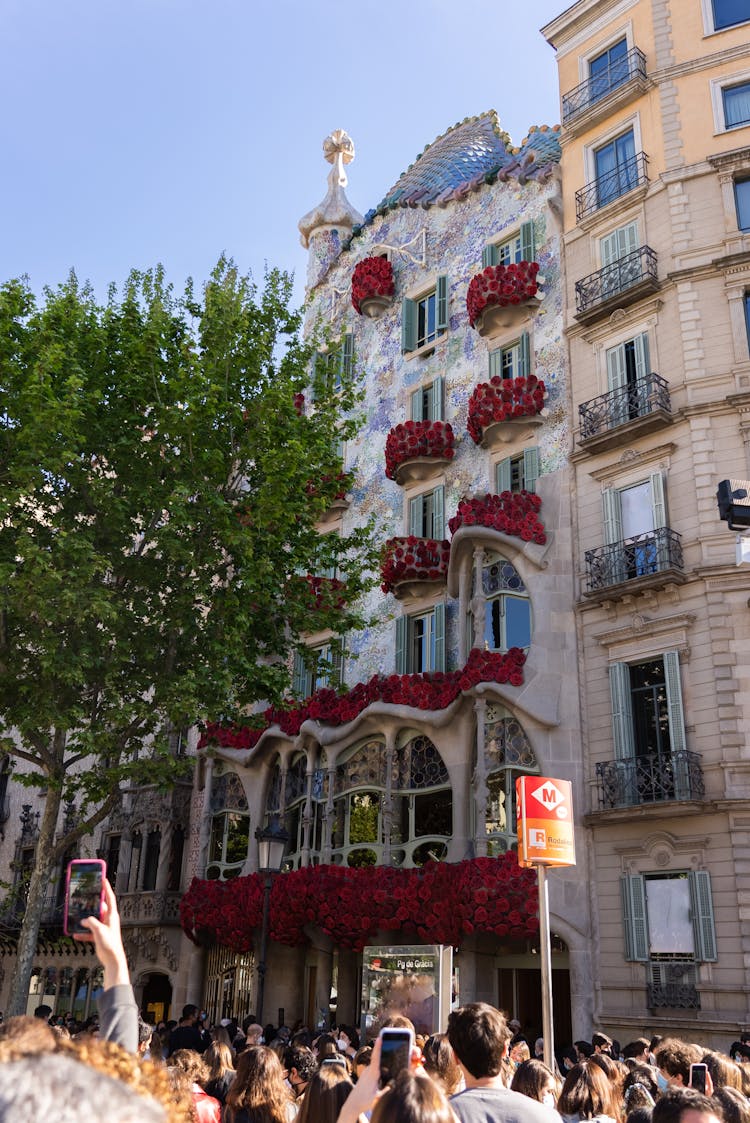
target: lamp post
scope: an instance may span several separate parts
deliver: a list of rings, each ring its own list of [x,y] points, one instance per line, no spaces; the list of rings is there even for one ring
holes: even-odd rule
[[[289,835],[280,824],[278,817],[274,816],[266,827],[255,831],[255,837],[258,843],[259,873],[264,876],[264,893],[261,936],[260,958],[258,966],[258,990],[256,1008],[256,1020],[262,1025],[265,982],[269,918],[270,894],[274,875],[280,872]]]

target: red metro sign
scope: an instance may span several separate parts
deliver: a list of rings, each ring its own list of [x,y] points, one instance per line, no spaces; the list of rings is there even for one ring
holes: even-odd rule
[[[519,847],[519,865],[526,867],[537,865],[554,866],[575,866],[575,847],[573,827],[572,796],[572,786],[570,782],[547,777],[533,776],[523,776],[516,779]]]

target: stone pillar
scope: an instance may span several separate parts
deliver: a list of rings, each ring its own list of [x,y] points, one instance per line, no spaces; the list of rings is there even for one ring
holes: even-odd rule
[[[482,582],[482,572],[484,564],[484,550],[482,546],[474,548],[473,563],[473,590],[470,590],[470,606],[473,618],[475,645],[482,646],[484,641],[486,616],[486,600],[484,596]]]
[[[391,865],[391,839],[393,815],[393,767],[395,752],[396,731],[390,727],[386,733],[385,753],[386,783],[386,790],[383,802],[383,865],[387,866]]]
[[[474,705],[476,720],[476,747],[477,759],[474,777],[473,792],[475,812],[475,830],[474,834],[475,852],[478,857],[483,857],[487,855],[486,815],[488,793],[485,750],[485,734],[486,700],[482,697],[476,697]]]
[[[196,876],[204,879],[208,858],[212,813],[211,803],[214,760],[212,756],[207,756],[205,762],[204,794],[201,812],[199,835],[199,849]]]
[[[161,830],[160,847],[155,886],[157,892],[166,892],[168,886],[171,854],[172,842],[174,831],[174,823],[172,819],[167,819]]]
[[[128,892],[128,885],[132,855],[132,833],[128,830],[122,833],[121,837],[120,852],[115,888],[115,892],[118,897]]]
[[[301,864],[304,868],[309,865],[312,842],[311,834],[313,825],[313,786],[315,767],[313,755],[307,752],[306,783],[306,798],[302,817],[303,835],[301,854]]]
[[[322,863],[327,864],[331,862],[332,846],[332,830],[334,797],[335,767],[329,766],[327,770],[327,776],[328,786],[325,816],[323,833],[322,856]]]

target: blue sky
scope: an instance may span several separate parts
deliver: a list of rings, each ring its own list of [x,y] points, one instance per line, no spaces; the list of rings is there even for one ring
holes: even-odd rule
[[[538,29],[568,5],[561,0],[307,0],[0,0],[0,97],[4,107],[2,133],[3,176],[0,185],[0,280],[27,273],[35,290],[62,280],[72,266],[103,298],[109,281],[121,282],[129,270],[162,262],[178,287],[189,274],[202,281],[222,251],[258,276],[267,262],[296,272],[301,300],[306,256],[299,243],[297,219],[323,198],[328,167],[322,159],[322,140],[331,129],[343,127],[352,135],[358,155],[349,169],[349,199],[363,213],[375,204],[426,144],[462,118],[494,107],[516,144],[532,125],[559,121],[555,56]]]

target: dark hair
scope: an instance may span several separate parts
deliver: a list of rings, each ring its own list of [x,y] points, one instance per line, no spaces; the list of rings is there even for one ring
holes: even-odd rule
[[[349,1040],[352,1047],[356,1050],[358,1050],[360,1046],[360,1040],[358,1031],[354,1026],[341,1023],[338,1027],[338,1031],[345,1033]]]
[[[446,1034],[437,1033],[430,1036],[426,1041],[423,1047],[423,1066],[428,1075],[437,1081],[441,1086],[446,1095],[451,1096],[457,1089],[461,1080],[461,1073],[452,1048]]]
[[[744,1095],[733,1087],[724,1086],[715,1090],[711,1100],[718,1103],[726,1123],[750,1123],[750,1106]]]
[[[371,1046],[362,1046],[357,1052],[353,1060],[353,1066],[355,1070],[359,1065],[369,1066],[371,1060],[373,1049]]]
[[[182,1010],[181,1020],[187,1019],[197,1015],[198,1011],[198,1007],[193,1004],[186,1004]]]
[[[303,1098],[299,1113],[294,1123],[336,1123],[341,1108],[353,1088],[345,1065],[327,1065],[313,1076]]]
[[[455,1117],[447,1099],[438,1084],[425,1075],[408,1069],[400,1071],[382,1096],[376,1102],[372,1112],[371,1123],[455,1123]]]
[[[658,1094],[658,1086],[652,1067],[647,1065],[641,1064],[633,1067],[625,1079],[623,1087],[623,1096],[626,1109],[630,1115],[637,1108],[646,1107],[651,1111]]]
[[[318,1063],[314,1053],[311,1049],[300,1045],[287,1046],[284,1052],[283,1063],[289,1073],[294,1068],[304,1082],[310,1081],[318,1069]]]
[[[287,1106],[292,1100],[285,1085],[281,1063],[275,1053],[265,1046],[251,1046],[239,1055],[236,1062],[236,1075],[226,1099],[226,1123],[233,1123],[239,1113],[247,1117],[248,1123],[287,1123]]]
[[[586,1057],[592,1056],[593,1048],[590,1042],[583,1040],[579,1040],[574,1043],[577,1050]]]
[[[625,1045],[622,1052],[623,1058],[626,1060],[638,1057],[649,1050],[649,1041],[644,1038],[639,1038]]]
[[[626,1115],[625,1123],[652,1123],[652,1117],[653,1107],[641,1106],[635,1108]]]
[[[558,1113],[566,1115],[576,1115],[583,1119],[589,1119],[602,1114],[618,1119],[620,1114],[615,1096],[615,1091],[603,1068],[590,1057],[573,1067],[566,1075],[557,1105]]]
[[[613,1043],[611,1039],[606,1034],[600,1033],[594,1033],[592,1036],[591,1043],[594,1047],[598,1046],[600,1049],[610,1051]]]
[[[139,1045],[150,1044],[154,1031],[154,1026],[144,1021],[142,1017],[138,1014],[138,1027]]]
[[[450,1013],[448,1020],[447,1036],[458,1060],[474,1078],[497,1076],[500,1072],[507,1045],[511,1035],[504,1016],[500,1011],[486,1003],[469,1003]]]
[[[709,1113],[723,1120],[722,1108],[719,1103],[692,1088],[668,1089],[657,1101],[652,1113],[652,1123],[679,1123],[683,1112],[690,1109],[705,1113]]]
[[[520,1063],[514,1074],[511,1084],[511,1089],[522,1094],[531,1099],[542,1102],[542,1097],[546,1088],[551,1086],[555,1090],[555,1076],[551,1069],[543,1062],[535,1058],[531,1058]]]
[[[676,1038],[665,1038],[659,1043],[654,1052],[657,1067],[661,1069],[670,1076],[681,1076],[685,1087],[689,1085],[690,1065],[700,1061],[700,1051],[697,1046],[691,1045]]]

